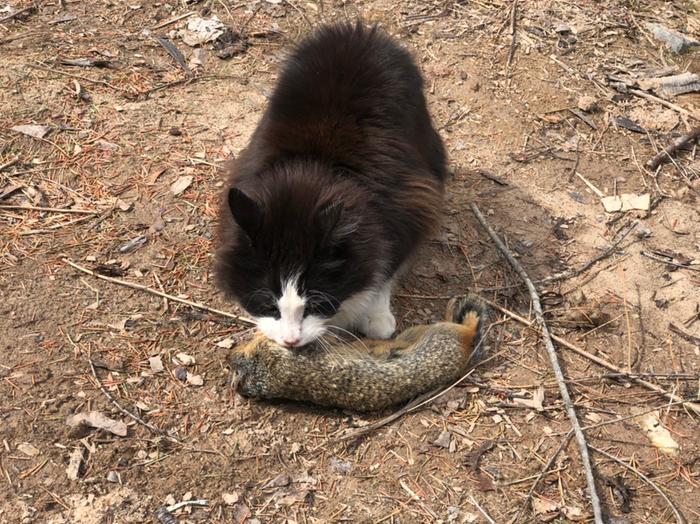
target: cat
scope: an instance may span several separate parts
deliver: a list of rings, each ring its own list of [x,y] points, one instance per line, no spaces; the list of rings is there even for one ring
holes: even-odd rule
[[[264,113],[246,148],[230,166],[219,219],[219,246],[215,258],[214,275],[219,288],[254,319],[261,333],[284,347],[304,346],[334,328],[358,331],[371,339],[391,338],[397,325],[390,307],[393,283],[437,225],[442,206],[446,173],[446,152],[427,109],[422,76],[411,55],[380,29],[357,22],[323,26],[300,43],[286,61]]]

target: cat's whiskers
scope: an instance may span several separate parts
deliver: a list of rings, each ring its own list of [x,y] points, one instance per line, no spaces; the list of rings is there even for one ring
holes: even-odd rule
[[[328,324],[327,327],[331,329],[336,329],[347,334],[361,344],[364,349],[369,353],[369,349],[366,345],[362,339],[355,334],[350,331],[339,326]],[[328,332],[340,339],[338,335],[329,330]]]
[[[322,335],[316,339],[321,348],[328,356],[330,361],[335,365],[339,367],[344,363],[339,359],[339,355],[336,351],[332,343],[324,339]]]

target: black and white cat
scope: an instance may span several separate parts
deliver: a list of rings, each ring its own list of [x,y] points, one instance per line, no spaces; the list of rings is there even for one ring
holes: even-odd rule
[[[392,283],[436,225],[441,209],[446,168],[445,151],[426,107],[422,77],[411,56],[384,33],[357,23],[323,27],[296,48],[285,64],[265,112],[246,149],[231,166],[220,218],[220,245],[216,256],[215,275],[220,288],[255,319],[260,332],[288,348],[307,344],[334,327],[357,330],[371,338],[390,338],[397,324],[390,309]]]

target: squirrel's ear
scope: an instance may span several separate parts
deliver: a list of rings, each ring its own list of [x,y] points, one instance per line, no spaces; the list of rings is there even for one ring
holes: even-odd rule
[[[244,232],[252,239],[262,222],[263,216],[263,212],[259,204],[252,199],[242,191],[236,188],[230,188],[228,194],[228,204],[231,212],[234,219]]]

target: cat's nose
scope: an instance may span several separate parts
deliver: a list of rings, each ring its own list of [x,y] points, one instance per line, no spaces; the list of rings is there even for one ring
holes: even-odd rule
[[[287,347],[294,347],[298,345],[301,339],[297,335],[296,337],[292,336],[287,336],[289,337],[284,337],[282,341],[284,346]]]

